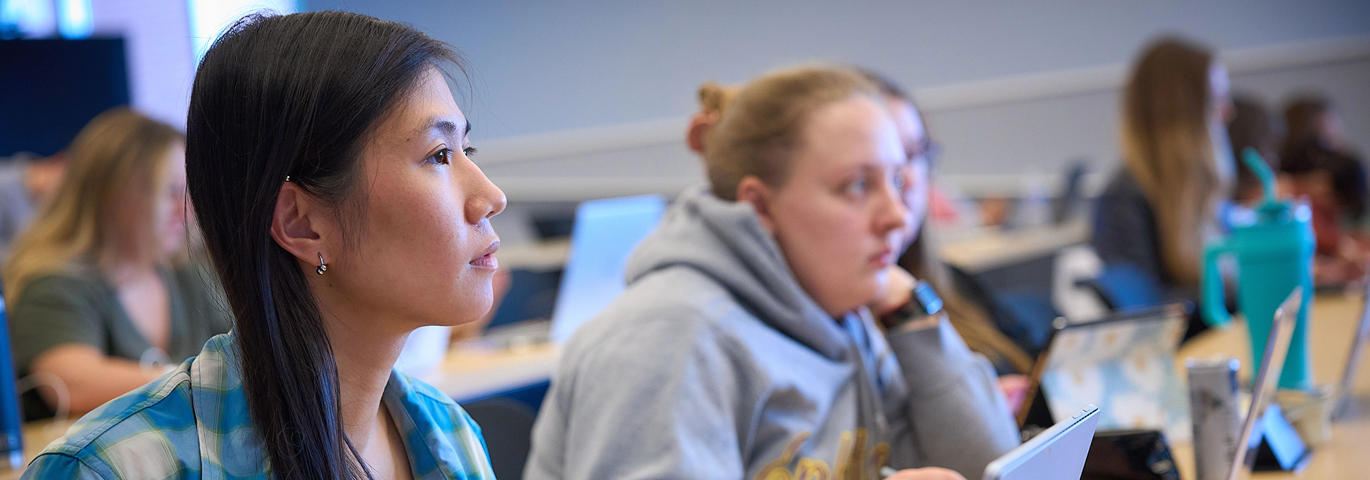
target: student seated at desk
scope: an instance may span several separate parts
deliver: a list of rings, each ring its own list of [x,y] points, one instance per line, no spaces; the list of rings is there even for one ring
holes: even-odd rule
[[[880,326],[864,305],[883,295],[908,213],[902,200],[908,158],[878,89],[855,72],[838,67],[807,67],[770,74],[743,87],[707,134],[706,157],[709,185],[682,193],[655,232],[642,242],[629,261],[627,291],[600,315],[580,328],[568,343],[534,431],[533,450],[524,474],[531,479],[667,478],[716,479],[803,477],[802,472],[842,472],[850,478],[877,478],[883,465],[906,469],[899,479],[961,478],[944,466],[978,479],[987,463],[1018,444],[1018,433],[986,359],[972,353],[941,315],[919,315],[908,294],[889,296],[903,308]]]
[[[934,192],[931,171],[937,153],[935,144],[930,141],[921,113],[910,97],[894,82],[874,72],[857,69],[858,73],[879,89],[885,106],[893,119],[908,160],[904,202],[909,216],[899,238],[905,240],[895,250],[902,253],[897,266],[891,267],[891,273],[898,275],[902,271],[931,284],[943,299],[950,323],[964,339],[971,350],[987,357],[1000,371],[1029,372],[1034,362],[992,323],[984,310],[960,295],[954,290],[949,271],[938,256],[931,228],[931,198]],[[688,147],[703,156],[707,132],[717,121],[738,89],[710,82],[701,86],[698,96],[701,109],[692,118],[686,137]],[[1020,390],[1025,378],[1012,376],[1001,382],[1006,394]],[[878,308],[881,299],[876,299],[872,306]]]
[[[873,72],[862,71],[863,76],[880,88],[886,106],[893,118],[908,160],[907,175],[904,202],[909,211],[908,221],[899,237],[905,241],[895,250],[901,253],[897,265],[917,278],[930,284],[943,299],[948,319],[972,351],[986,356],[1000,371],[1026,374],[1032,369],[1033,360],[994,324],[985,310],[956,292],[948,268],[940,258],[930,213],[931,196],[933,192],[932,171],[939,153],[937,145],[931,141],[923,116],[910,96],[894,82]],[[1026,377],[1010,376],[1000,381],[1006,393],[1021,394],[1026,385]]]
[[[1314,279],[1316,285],[1334,287],[1363,279],[1366,273],[1365,264],[1370,255],[1370,236],[1365,232],[1366,208],[1366,177],[1364,164],[1349,150],[1341,118],[1330,100],[1316,94],[1306,93],[1292,99],[1285,108],[1284,115],[1288,129],[1281,151],[1287,161],[1282,165],[1280,179],[1282,193],[1309,202],[1312,215],[1312,224],[1317,240],[1317,254],[1315,258]]]
[[[505,197],[470,160],[469,125],[439,68],[457,63],[447,46],[409,27],[357,14],[330,11],[278,16],[252,16],[233,25],[206,53],[196,74],[189,107],[187,137],[188,187],[212,258],[234,316],[234,332],[209,339],[199,355],[158,380],[85,416],[68,435],[34,459],[24,479],[76,478],[493,479],[479,428],[446,394],[392,369],[409,332],[424,325],[454,325],[475,321],[489,310],[498,241],[487,220],[505,207]]]
[[[1205,242],[1220,233],[1218,214],[1220,203],[1228,199],[1235,170],[1225,129],[1231,110],[1228,74],[1208,49],[1177,39],[1163,39],[1149,46],[1138,62],[1124,92],[1121,137],[1124,165],[1096,200],[1091,244],[1107,266],[1125,265],[1138,270],[1162,292],[1162,301],[1187,300],[1197,303],[1200,263]],[[1191,316],[1186,339],[1206,328],[1197,314]]]
[[[1316,286],[1339,287],[1362,279],[1366,276],[1365,265],[1370,259],[1370,249],[1363,240],[1358,240],[1354,227],[1365,218],[1367,207],[1367,186],[1366,171],[1360,160],[1346,153],[1330,149],[1317,140],[1309,140],[1300,148],[1290,149],[1281,166],[1281,185],[1284,193],[1309,204],[1316,241],[1314,268],[1314,280]]]
[[[1234,95],[1233,100],[1233,115],[1227,131],[1236,173],[1233,186],[1231,200],[1236,204],[1250,209],[1263,201],[1265,187],[1256,175],[1241,159],[1242,152],[1247,148],[1253,148],[1260,154],[1272,171],[1278,171],[1280,167],[1280,156],[1277,152],[1277,141],[1272,120],[1259,100],[1245,95]]]
[[[40,387],[22,396],[26,418],[50,417],[61,408],[80,415],[165,373],[166,363],[181,361],[197,353],[208,338],[228,330],[227,317],[215,301],[214,288],[204,271],[186,262],[185,151],[182,134],[174,128],[121,107],[98,115],[81,131],[68,150],[70,166],[51,199],[30,228],[21,235],[3,271],[15,365],[19,377],[31,376]]]
[[[1286,125],[1286,135],[1281,145],[1281,157],[1289,157],[1297,154],[1297,150],[1305,149],[1311,142],[1328,150],[1339,152],[1349,152],[1344,125],[1331,100],[1320,95],[1312,93],[1303,93],[1288,101],[1283,112]]]

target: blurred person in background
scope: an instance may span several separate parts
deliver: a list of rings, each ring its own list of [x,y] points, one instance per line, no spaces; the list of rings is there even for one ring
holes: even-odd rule
[[[892,267],[890,275],[896,278],[904,272],[931,285],[943,300],[949,321],[971,350],[988,358],[1000,372],[1011,373],[1000,377],[999,383],[1011,409],[1015,411],[1026,393],[1028,381],[1023,375],[1031,371],[1034,362],[1031,357],[1000,330],[984,308],[972,302],[955,290],[949,267],[941,261],[931,213],[934,188],[932,173],[940,148],[931,141],[923,116],[910,96],[894,82],[883,76],[867,70],[858,70],[864,77],[879,88],[886,107],[893,119],[908,160],[907,179],[904,201],[910,215],[900,236],[902,245],[896,248],[900,255],[897,267]]]
[[[691,189],[678,198],[656,231],[639,245],[628,264],[626,291],[601,314],[578,329],[567,345],[534,432],[533,450],[526,471],[528,479],[655,478],[787,478],[808,471],[846,472],[852,478],[879,478],[883,464],[906,469],[890,479],[963,478],[942,466],[976,478],[990,461],[1018,444],[1017,430],[988,361],[972,352],[940,314],[918,314],[909,290],[911,280],[891,281],[888,268],[894,265],[909,214],[904,203],[909,158],[879,89],[854,71],[838,67],[806,67],[768,74],[739,90],[702,137],[710,188]],[[883,298],[879,310],[897,312],[877,320],[865,305]]]
[[[188,238],[184,136],[172,127],[122,107],[98,115],[78,135],[68,150],[70,166],[52,197],[28,229],[17,240],[3,271],[15,365],[20,377],[31,375],[44,387],[23,397],[27,418],[51,416],[60,405],[76,413],[84,413],[165,373],[166,365],[194,355],[208,338],[228,330],[226,316],[216,301],[216,291],[204,273],[186,261],[185,243]]]
[[[1331,101],[1321,95],[1306,93],[1295,96],[1287,102],[1284,112],[1284,117],[1286,124],[1286,136],[1281,147],[1282,156],[1292,156],[1298,154],[1298,150],[1305,149],[1309,143],[1314,143],[1327,150],[1345,152],[1347,148],[1344,128],[1340,116],[1333,107]]]
[[[1318,93],[1302,93],[1292,97],[1286,104],[1284,115],[1288,130],[1281,152],[1292,161],[1289,166],[1281,169],[1280,181],[1283,193],[1308,201],[1313,212],[1313,225],[1318,243],[1315,265],[1315,283],[1326,286],[1337,286],[1363,278],[1366,271],[1366,262],[1370,255],[1370,236],[1366,232],[1364,209],[1365,169],[1363,163],[1349,148],[1341,119],[1330,99]]]
[[[34,215],[49,197],[60,181],[66,167],[65,154],[61,152],[51,157],[43,158],[25,154],[19,154],[7,159],[0,159],[0,263],[6,259],[11,246],[15,239],[31,221]]]
[[[1199,304],[1198,286],[1202,253],[1206,241],[1220,234],[1219,209],[1229,197],[1236,170],[1225,127],[1232,112],[1227,71],[1208,48],[1175,38],[1164,38],[1149,45],[1137,61],[1123,95],[1121,134],[1123,166],[1096,200],[1091,244],[1107,266],[1124,265],[1137,269],[1162,292],[1163,300],[1187,300]],[[1206,328],[1198,314],[1191,315],[1185,338],[1189,338]]]
[[[1278,141],[1273,120],[1259,100],[1248,95],[1233,95],[1233,117],[1227,128],[1236,174],[1232,195],[1232,201],[1241,206],[1252,207],[1260,202],[1264,194],[1264,186],[1252,170],[1246,166],[1242,158],[1242,152],[1247,148],[1253,148],[1260,154],[1272,171],[1279,171]]]
[[[1331,149],[1327,142],[1309,136],[1300,147],[1288,147],[1279,172],[1282,193],[1309,204],[1316,241],[1316,252],[1314,264],[1314,280],[1316,285],[1324,287],[1343,287],[1365,278],[1367,264],[1370,260],[1370,250],[1364,240],[1357,240],[1354,226],[1364,219],[1367,208],[1367,182],[1365,169],[1361,161],[1347,152]]]
[[[910,216],[901,235],[903,245],[895,250],[902,253],[898,266],[890,269],[894,276],[904,272],[929,283],[942,297],[949,320],[972,350],[987,357],[1000,372],[1025,373],[1032,369],[1032,358],[1000,331],[984,310],[955,291],[950,271],[937,255],[934,236],[931,232],[936,189],[930,173],[937,154],[936,147],[929,139],[921,113],[906,92],[892,81],[874,72],[857,68],[857,72],[878,88],[897,128],[908,159],[907,194],[904,199]],[[701,85],[699,95],[700,111],[693,116],[687,134],[687,145],[698,154],[704,155],[704,142],[708,129],[717,122],[728,102],[737,93],[737,88],[711,82]],[[1001,384],[1012,409],[1025,388],[1026,378],[1018,375],[1001,376]],[[955,213],[947,200],[942,207]]]

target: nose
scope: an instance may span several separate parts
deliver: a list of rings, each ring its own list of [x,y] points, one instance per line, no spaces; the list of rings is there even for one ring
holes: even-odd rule
[[[472,181],[468,182],[470,192],[466,202],[465,213],[468,223],[475,224],[498,214],[506,208],[507,202],[505,194],[485,176],[478,166],[471,164],[472,170],[468,176]]]
[[[902,229],[910,223],[910,212],[904,201],[901,191],[893,186],[893,182],[888,182],[879,201],[880,205],[875,221],[876,232],[882,236],[896,230]]]

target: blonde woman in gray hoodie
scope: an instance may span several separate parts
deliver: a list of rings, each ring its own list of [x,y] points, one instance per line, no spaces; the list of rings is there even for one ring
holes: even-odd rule
[[[600,315],[581,328],[568,343],[535,429],[527,479],[875,479],[884,466],[902,470],[894,478],[905,480],[978,478],[989,462],[1018,444],[1018,434],[987,360],[971,352],[934,305],[915,301],[905,275],[890,273],[909,216],[902,200],[908,188],[907,160],[896,128],[876,86],[846,68],[817,66],[781,71],[753,81],[736,94],[704,141],[709,185],[682,193],[657,230],[634,252],[627,269],[628,290]],[[866,305],[884,298],[893,314],[874,319]]]

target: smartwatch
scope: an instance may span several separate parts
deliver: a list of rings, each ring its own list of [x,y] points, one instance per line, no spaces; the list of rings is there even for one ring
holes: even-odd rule
[[[914,321],[943,312],[944,302],[931,286],[926,281],[918,281],[912,288],[909,300],[891,312],[883,316],[882,321],[887,327],[892,330],[901,328]]]

